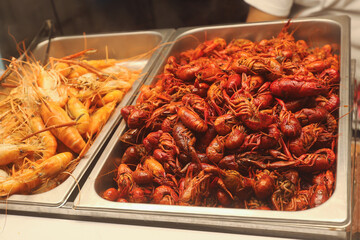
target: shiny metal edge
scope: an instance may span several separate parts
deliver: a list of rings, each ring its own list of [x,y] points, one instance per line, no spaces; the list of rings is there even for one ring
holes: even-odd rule
[[[321,206],[308,210],[297,212],[287,212],[256,210],[234,209],[175,206],[169,206],[149,204],[120,203],[110,202],[103,199],[94,191],[94,183],[113,146],[117,143],[115,136],[119,136],[126,126],[123,120],[90,175],[81,192],[74,202],[74,206],[79,210],[93,210],[96,216],[101,216],[108,212],[118,212],[120,217],[122,212],[137,214],[142,212],[159,217],[163,216],[164,220],[167,216],[184,216],[190,218],[204,217],[215,218],[220,220],[241,222],[248,221],[256,221],[257,223],[268,222],[286,224],[304,224],[310,227],[323,226],[327,226],[329,229],[339,227],[345,227],[350,224],[351,216],[350,198],[351,178],[351,174],[347,174],[351,169],[350,152],[351,130],[350,132],[351,118],[348,114],[351,103],[349,100],[349,79],[350,73],[349,64],[350,58],[349,51],[350,19],[346,16],[332,16],[332,17],[297,19],[292,21],[293,23],[314,21],[312,22],[328,22],[339,25],[341,29],[341,91],[340,95],[341,101],[340,115],[339,132],[344,133],[339,135],[338,156],[342,156],[343,161],[337,161],[338,173],[341,177],[337,176],[336,189],[333,196]],[[263,26],[276,24],[283,25],[284,21],[274,22],[205,27],[195,28],[188,28],[180,29],[173,35],[172,42],[176,42],[180,38],[192,34],[197,31],[206,31],[210,29],[233,28],[253,26]],[[158,61],[150,75],[155,77],[161,70],[165,61]],[[163,53],[166,59],[173,45],[170,45]],[[145,84],[151,84],[153,80],[150,76],[144,83]],[[220,225],[225,225],[222,221]]]
[[[161,29],[157,30],[130,32],[86,35],[89,38],[95,38],[105,36],[124,36],[146,34],[153,35],[157,35],[161,38],[156,47],[158,47],[151,56],[144,67],[140,75],[141,77],[134,82],[132,87],[125,95],[122,101],[118,105],[109,119],[89,149],[70,176],[62,184],[51,190],[43,193],[30,195],[24,195],[16,194],[11,196],[5,200],[0,200],[0,208],[11,208],[11,204],[17,206],[23,204],[27,206],[33,205],[34,207],[42,206],[61,207],[67,200],[75,188],[79,187],[78,183],[90,165],[95,159],[100,150],[107,141],[121,119],[120,109],[126,105],[130,104],[136,94],[151,70],[163,49],[164,45],[175,31],[174,29]],[[56,38],[56,40],[69,39],[76,39],[83,38],[83,36],[71,36],[67,37],[62,37]],[[47,44],[47,40],[39,44],[38,46]]]
[[[313,225],[310,227],[306,224],[294,224],[290,222],[285,224],[280,224],[276,222],[261,222],[261,225],[257,220],[247,219],[244,221],[235,221],[220,219],[215,216],[211,217],[205,216],[192,216],[175,214],[156,214],[145,211],[113,211],[105,209],[90,209],[74,208],[69,202],[60,208],[44,207],[38,209],[35,216],[42,217],[65,219],[79,221],[105,222],[106,223],[116,224],[139,225],[151,227],[157,227],[183,229],[212,232],[220,232],[238,234],[246,234],[258,236],[267,236],[280,238],[303,239],[313,240],[317,239],[321,240],[326,239],[349,239],[350,233],[346,226],[339,227],[330,225],[322,226]],[[21,204],[18,208],[10,206],[5,213],[15,215],[33,214],[29,208]]]

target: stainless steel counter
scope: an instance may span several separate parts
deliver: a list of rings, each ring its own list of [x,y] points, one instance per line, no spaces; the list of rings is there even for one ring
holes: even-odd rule
[[[57,219],[49,218],[31,217],[25,216],[1,215],[0,220],[0,239],[5,240],[28,240],[49,239],[53,240],[76,239],[99,240],[120,239],[137,239],[156,240],[163,239],[182,240],[186,239],[207,240],[216,240],[220,239],[225,240],[236,240],[240,239],[245,240],[279,240],[282,238],[277,238],[260,236],[204,231],[180,229],[175,229],[163,227],[152,227],[121,224],[89,222],[74,220]]]

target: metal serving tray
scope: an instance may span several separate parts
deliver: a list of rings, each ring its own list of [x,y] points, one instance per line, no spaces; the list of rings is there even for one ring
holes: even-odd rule
[[[114,169],[116,162],[116,157],[121,157],[124,148],[118,139],[127,129],[125,121],[122,121],[110,140],[74,203],[77,211],[93,211],[92,215],[96,217],[127,219],[176,223],[179,224],[184,223],[197,226],[211,226],[215,229],[225,229],[232,228],[243,229],[243,232],[257,234],[271,235],[286,236],[307,237],[314,239],[325,234],[330,237],[339,238],[343,237],[337,230],[345,232],[351,221],[351,158],[350,154],[351,142],[351,118],[349,114],[351,104],[349,91],[350,61],[349,43],[350,35],[349,29],[350,19],[345,16],[332,17],[310,18],[293,20],[289,31],[295,30],[294,35],[295,39],[303,39],[315,47],[330,44],[338,47],[341,65],[340,108],[339,132],[337,170],[336,179],[336,187],[332,197],[322,205],[308,210],[294,212],[221,208],[158,205],[152,204],[122,203],[108,201],[99,196],[105,189],[113,186]],[[256,41],[266,38],[270,38],[278,34],[286,22],[282,21],[275,22],[244,24],[180,29],[174,34],[173,45],[164,51],[164,57],[158,61],[151,74],[144,84],[153,84],[156,80],[154,76],[161,73],[168,57],[197,46],[201,42],[218,37],[222,37],[228,42],[235,38],[244,38]]]
[[[123,106],[129,104],[150,71],[156,60],[163,48],[164,44],[175,30],[169,29],[160,30],[122,33],[101,34],[82,36],[78,36],[58,37],[51,40],[49,56],[58,58],[73,54],[88,48],[93,48],[98,50],[95,54],[89,55],[88,59],[106,59],[106,57],[117,59],[126,59],[149,52],[151,53],[142,58],[133,58],[132,60],[126,61],[123,64],[131,68],[138,69],[143,68],[139,78],[134,83],[132,87],[124,97],[87,152],[69,178],[57,187],[49,191],[40,194],[26,195],[12,195],[6,200],[0,201],[5,209],[12,209],[11,204],[21,204],[39,206],[51,206],[58,207],[65,203],[81,178],[102,147],[116,127],[121,117],[120,110]],[[49,41],[45,41],[40,43],[33,52],[35,58],[41,60],[44,56]]]

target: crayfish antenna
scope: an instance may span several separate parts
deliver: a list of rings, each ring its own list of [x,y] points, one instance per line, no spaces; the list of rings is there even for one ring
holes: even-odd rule
[[[282,147],[283,148],[286,155],[287,156],[289,157],[289,161],[293,161],[294,159],[291,153],[287,147],[282,137],[281,136],[279,140]]]

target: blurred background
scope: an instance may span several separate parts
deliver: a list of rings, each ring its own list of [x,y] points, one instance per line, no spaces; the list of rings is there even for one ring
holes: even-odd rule
[[[54,36],[61,36],[116,32],[169,28],[176,28],[194,26],[228,24],[245,22],[248,9],[247,5],[241,0],[15,0],[0,0],[0,20],[2,24],[0,26],[0,52],[3,59],[7,59],[20,56],[16,46],[24,43],[27,47],[35,35],[36,36],[45,20],[51,19],[55,26]]]

